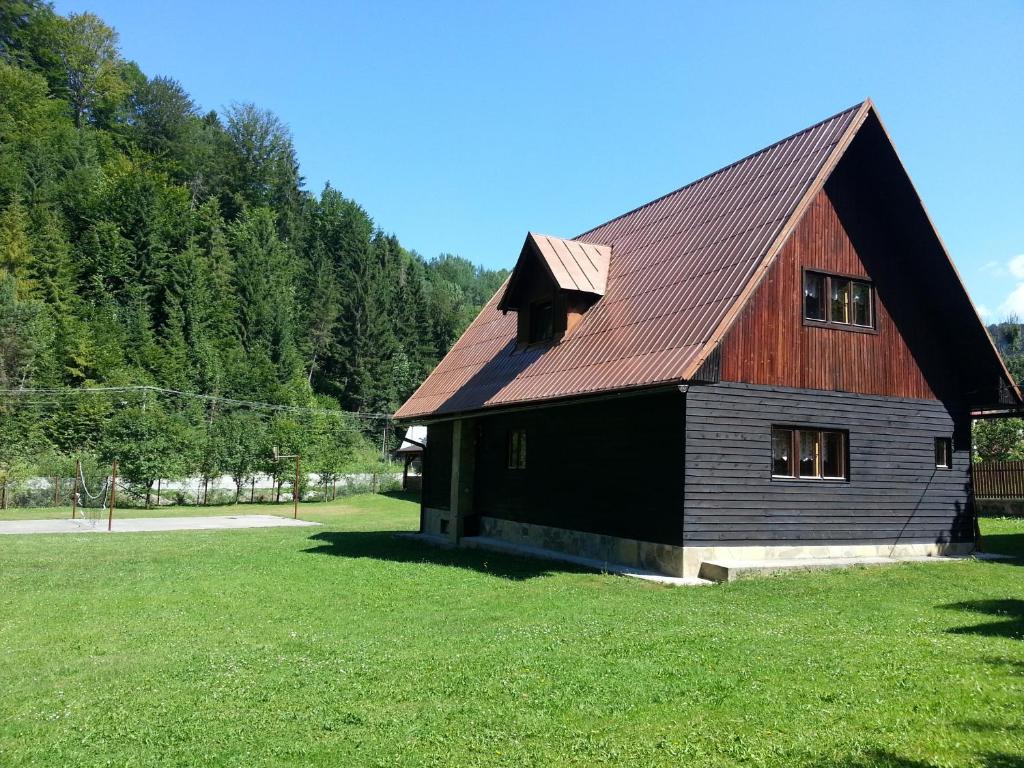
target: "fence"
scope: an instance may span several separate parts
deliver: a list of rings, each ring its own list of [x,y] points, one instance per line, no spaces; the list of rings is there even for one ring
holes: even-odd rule
[[[292,484],[287,480],[283,481],[262,475],[247,479],[240,490],[228,477],[158,480],[150,489],[134,486],[119,476],[117,483],[117,507],[122,508],[185,506],[211,506],[236,503],[290,503],[292,499]],[[82,473],[76,482],[75,477],[36,477],[0,482],[0,511],[17,508],[73,507],[72,497],[77,493],[74,505],[80,510],[103,509],[109,502],[110,477],[95,473]],[[313,474],[303,475],[301,486],[301,502],[322,502],[357,493],[376,493],[396,490],[401,487],[402,473],[367,473],[341,474],[329,479]]]
[[[975,497],[979,499],[1024,499],[1024,461],[988,461],[973,464],[972,469],[973,488]]]

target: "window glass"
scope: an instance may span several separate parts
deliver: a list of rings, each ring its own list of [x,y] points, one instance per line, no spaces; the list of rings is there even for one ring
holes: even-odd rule
[[[830,279],[831,287],[831,321],[835,323],[849,324],[850,320],[850,280],[833,277]]]
[[[846,432],[784,427],[772,427],[772,476],[824,480],[847,479],[847,436]]]
[[[526,465],[526,430],[511,430],[509,433],[508,458],[508,469],[525,469]]]
[[[819,477],[819,432],[801,430],[799,433],[799,445],[800,449],[799,464],[799,476],[804,477]]]
[[[794,471],[792,449],[792,442],[793,434],[792,430],[775,428],[772,434],[773,465],[772,474],[778,476],[784,476],[791,477],[795,475]]]
[[[852,298],[852,320],[854,325],[865,327],[872,327],[871,308],[871,288],[869,284],[857,281],[853,281],[851,290]]]
[[[529,342],[531,343],[548,340],[553,337],[553,321],[554,317],[552,301],[532,303],[530,310],[529,326]]]
[[[811,272],[805,272],[804,279],[804,317],[813,320],[826,320],[825,290],[825,275]]]
[[[935,463],[937,468],[945,468],[947,469],[952,467],[952,447],[950,438],[935,438]]]
[[[822,432],[821,455],[822,475],[826,478],[845,478],[844,434],[840,432]]]

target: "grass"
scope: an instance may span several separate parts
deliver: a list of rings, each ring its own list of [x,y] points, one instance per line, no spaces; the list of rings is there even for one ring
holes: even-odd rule
[[[416,505],[400,497],[358,496],[333,504],[305,505],[303,515],[324,527],[115,535],[0,536],[0,765],[293,766],[599,766],[1024,766],[1024,563],[968,561],[798,574],[704,588],[672,588],[491,553],[435,550],[388,533],[416,526]],[[1024,521],[984,520],[987,549],[1024,555]]]

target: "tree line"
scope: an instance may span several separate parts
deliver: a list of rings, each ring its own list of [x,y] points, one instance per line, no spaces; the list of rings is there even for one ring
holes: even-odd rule
[[[448,253],[426,260],[378,226],[360,205],[329,184],[316,195],[305,189],[289,128],[278,116],[251,103],[233,104],[219,111],[202,111],[181,84],[167,76],[150,77],[120,55],[117,32],[92,13],[60,15],[41,0],[6,0],[0,12],[0,390],[145,386],[309,409],[283,412],[222,408],[217,401],[146,396],[0,398],[0,478],[84,454],[100,462],[118,454],[138,482],[173,474],[251,474],[270,443],[290,452],[305,450],[324,473],[378,453],[382,421],[313,414],[329,411],[390,413],[411,393],[507,276]]]
[[[1024,419],[1014,418],[976,421],[973,428],[973,436],[975,459],[981,461],[990,461],[1024,460]],[[1002,356],[1015,382],[1024,382],[1024,325],[1015,317],[1011,317],[1001,322],[990,324],[987,329],[997,349]]]

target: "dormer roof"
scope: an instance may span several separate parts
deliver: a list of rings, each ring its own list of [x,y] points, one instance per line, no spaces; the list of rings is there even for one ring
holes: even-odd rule
[[[523,283],[525,273],[539,260],[557,289],[603,296],[605,292],[612,247],[608,245],[559,238],[530,232],[527,236],[514,269],[502,294],[497,309],[503,312],[520,309],[520,287]]]

